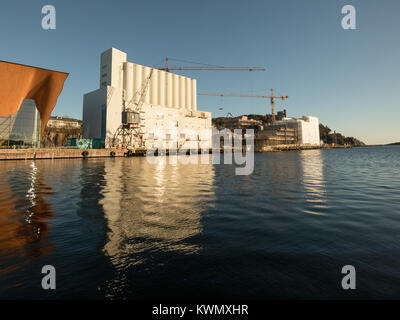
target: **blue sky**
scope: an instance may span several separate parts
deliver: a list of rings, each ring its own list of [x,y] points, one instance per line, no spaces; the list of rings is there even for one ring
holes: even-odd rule
[[[197,79],[198,91],[250,93],[262,93],[272,87],[279,95],[290,95],[288,100],[277,103],[277,110],[286,108],[289,116],[300,117],[307,114],[319,117],[321,122],[343,134],[357,137],[370,144],[400,141],[400,110],[398,101],[400,66],[400,0],[336,0],[206,1],[176,0],[160,1],[36,1],[2,0],[0,7],[0,59],[63,71],[70,73],[53,114],[82,118],[82,95],[99,87],[99,62],[101,52],[111,47],[127,52],[129,61],[152,66],[161,65],[163,58],[168,57],[224,66],[264,66],[266,72],[189,71],[180,73]],[[198,96],[198,109],[214,112],[212,116],[224,116],[228,111],[235,115],[250,113],[270,113],[270,107],[264,99],[222,98],[224,110],[220,112],[221,101],[219,97]],[[357,16],[357,30],[342,30],[341,25],[341,8],[347,4],[355,5]],[[41,27],[41,7],[50,3],[56,7],[57,29],[44,31]]]

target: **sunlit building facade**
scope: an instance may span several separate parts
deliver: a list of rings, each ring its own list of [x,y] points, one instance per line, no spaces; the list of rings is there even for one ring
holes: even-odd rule
[[[184,144],[189,148],[211,148],[211,112],[197,110],[197,87],[196,80],[176,74],[127,61],[127,54],[115,48],[111,48],[101,54],[100,65],[100,88],[94,91],[85,94],[83,98],[83,124],[82,133],[84,138],[94,138],[105,139],[106,147],[123,145],[122,138],[117,135],[118,130],[125,121],[123,117],[124,110],[132,108],[140,104],[138,125],[140,125],[144,147],[153,148],[159,145],[161,141],[169,148],[179,148]]]

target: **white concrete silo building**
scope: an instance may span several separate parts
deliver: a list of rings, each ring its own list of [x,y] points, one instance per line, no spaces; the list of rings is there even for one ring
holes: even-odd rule
[[[188,147],[192,142],[192,147],[199,146],[205,148],[211,148],[211,112],[197,111],[197,99],[196,80],[168,72],[152,68],[127,61],[127,54],[114,48],[101,53],[100,76],[100,88],[84,95],[83,100],[83,138],[104,138],[106,142],[106,147],[110,147],[111,142],[122,122],[122,114],[124,106],[138,101],[141,89],[148,79],[152,69],[149,85],[146,92],[140,114],[141,124],[145,146],[152,149],[162,138],[168,145],[171,143],[177,145],[178,149],[184,142]]]

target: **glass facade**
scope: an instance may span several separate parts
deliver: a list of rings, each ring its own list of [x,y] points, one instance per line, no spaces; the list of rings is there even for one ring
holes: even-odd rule
[[[4,117],[0,117],[0,147],[30,147],[36,148],[40,147],[40,136],[41,126],[40,115],[36,107],[34,100],[28,99],[23,101],[19,110],[16,114]]]

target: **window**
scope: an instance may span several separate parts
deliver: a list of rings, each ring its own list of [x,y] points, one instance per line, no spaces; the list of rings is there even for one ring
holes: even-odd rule
[[[1,139],[0,144],[6,146],[11,146],[38,147],[40,146],[40,130],[41,124],[39,112],[37,110],[34,100],[26,99],[22,103],[18,112],[10,116],[0,118]]]

